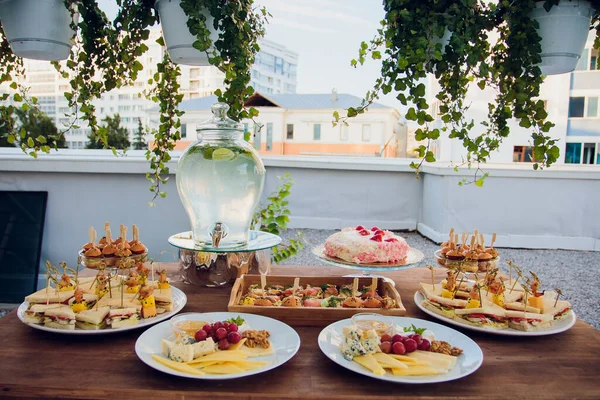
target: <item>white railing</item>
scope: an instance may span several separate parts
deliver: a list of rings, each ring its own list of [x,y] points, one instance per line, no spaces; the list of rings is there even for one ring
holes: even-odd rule
[[[391,229],[416,230],[435,241],[444,240],[451,226],[458,232],[478,229],[488,237],[493,231],[498,233],[497,245],[502,247],[600,250],[600,212],[597,204],[600,197],[600,166],[556,166],[543,171],[533,171],[528,164],[487,165],[486,170],[491,175],[482,188],[472,185],[458,186],[459,180],[472,178],[473,171],[454,172],[450,166],[439,163],[425,166],[418,180],[407,159],[351,158],[294,156],[266,156],[267,176],[264,197],[273,191],[279,182],[277,177],[289,173],[295,181],[290,199],[293,227],[332,229],[361,224]],[[189,230],[189,222],[177,194],[173,175],[165,188],[168,198],[157,200],[155,208],[146,206],[152,197],[145,175],[149,167],[142,151],[129,151],[125,157],[114,157],[109,150],[64,150],[34,159],[15,149],[0,149],[0,190],[49,191],[41,260],[75,260],[77,251],[87,240],[87,228],[94,225],[99,231],[106,220],[113,225],[137,223],[142,238],[155,258],[164,250],[172,250],[166,239],[173,233]],[[179,153],[175,153],[169,167],[174,174]]]

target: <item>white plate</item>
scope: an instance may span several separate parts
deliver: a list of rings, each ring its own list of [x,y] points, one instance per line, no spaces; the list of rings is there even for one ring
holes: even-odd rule
[[[252,361],[265,361],[269,362],[264,366],[244,373],[221,375],[216,374],[194,375],[174,370],[152,359],[152,355],[160,355],[164,357],[161,352],[161,339],[169,337],[173,332],[168,320],[156,325],[145,331],[138,339],[135,345],[136,355],[146,364],[155,369],[168,374],[183,377],[204,380],[223,380],[239,378],[256,374],[271,370],[283,364],[292,358],[297,352],[300,346],[300,339],[296,331],[289,326],[277,320],[263,316],[243,313],[215,312],[211,313],[201,313],[197,314],[200,319],[210,322],[222,321],[240,316],[249,324],[250,329],[270,331],[270,340],[275,352],[269,356],[253,357]]]
[[[575,312],[571,311],[565,318],[556,322],[551,325],[551,329],[529,332],[517,330],[510,328],[503,329],[489,328],[483,328],[471,325],[465,324],[438,314],[422,306],[421,302],[425,299],[421,292],[417,291],[414,296],[414,301],[418,308],[429,315],[447,323],[463,328],[480,332],[510,336],[542,336],[555,334],[563,332],[571,328],[575,324],[576,320]]]
[[[70,330],[49,328],[42,325],[25,323],[33,328],[49,332],[72,335],[101,335],[127,331],[140,328],[145,327],[170,318],[183,309],[187,302],[187,297],[181,290],[175,287],[171,286],[173,309],[174,310],[160,314],[155,317],[140,320],[138,324],[134,326],[115,329],[86,330],[80,329]],[[29,307],[29,302],[24,302],[19,307],[17,311],[18,318],[24,323],[24,313]]]
[[[465,335],[455,330],[439,324],[424,320],[405,317],[391,317],[395,326],[408,327],[412,324],[420,328],[425,328],[433,332],[436,340],[447,341],[453,346],[463,349],[463,353],[458,358],[456,366],[446,374],[426,376],[396,376],[390,373],[380,376],[368,370],[357,363],[344,358],[339,348],[343,340],[342,327],[352,324],[351,319],[341,320],[330,325],[321,331],[318,338],[319,347],[328,358],[345,368],[363,375],[378,379],[392,382],[418,384],[444,382],[462,378],[476,371],[481,365],[483,361],[483,354],[481,349],[475,342]]]

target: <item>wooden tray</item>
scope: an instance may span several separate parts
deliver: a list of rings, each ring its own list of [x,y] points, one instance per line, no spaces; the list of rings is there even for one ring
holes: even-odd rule
[[[238,304],[250,285],[260,284],[260,275],[243,275],[235,280],[228,305],[228,311],[235,312],[251,313],[270,317],[295,326],[326,326],[333,322],[352,317],[352,315],[363,312],[372,312],[392,316],[403,316],[406,312],[398,292],[391,284],[383,279],[379,278],[377,286],[378,295],[386,295],[396,300],[396,308],[389,309],[377,308],[341,308],[301,307],[295,308],[278,306],[274,307],[266,307]],[[302,276],[299,281],[301,286],[308,284],[315,287],[325,284],[334,284],[338,286],[352,284],[354,278],[350,277],[330,276]],[[277,284],[285,286],[293,285],[295,277],[291,276],[279,276],[267,275],[267,284]],[[359,278],[359,287],[371,285],[372,278]]]

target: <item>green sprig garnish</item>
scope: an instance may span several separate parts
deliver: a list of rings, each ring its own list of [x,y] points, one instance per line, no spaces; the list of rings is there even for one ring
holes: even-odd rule
[[[412,323],[410,327],[404,327],[403,330],[405,332],[413,332],[421,336],[426,329],[427,328],[419,328],[417,327],[413,324]]]
[[[238,318],[233,318],[226,320],[226,322],[233,323],[234,323],[238,326],[240,326],[246,321],[240,316],[236,317]]]

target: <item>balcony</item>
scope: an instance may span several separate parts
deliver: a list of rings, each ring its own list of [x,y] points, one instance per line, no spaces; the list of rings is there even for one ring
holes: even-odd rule
[[[486,166],[490,176],[482,189],[473,185],[457,186],[463,178],[472,179],[473,171],[456,172],[444,163],[426,165],[418,180],[407,159],[348,158],[296,156],[264,156],[267,173],[264,198],[279,184],[277,177],[289,173],[295,181],[290,198],[291,227],[303,229],[307,236],[308,246],[304,253],[285,262],[297,265],[316,264],[310,253],[311,248],[337,229],[358,224],[405,231],[410,244],[425,251],[428,263],[433,263],[434,242],[444,241],[451,227],[460,232],[477,229],[489,238],[494,231],[499,235],[495,246],[505,248],[501,255],[520,265],[539,271],[541,279],[561,287],[577,305],[576,312],[591,316],[588,321],[600,327],[593,316],[593,302],[584,294],[593,291],[599,275],[591,272],[598,262],[600,247],[600,230],[597,200],[600,195],[600,168],[593,166],[555,166],[543,171],[533,171],[529,165],[499,164]],[[109,150],[62,150],[35,160],[16,149],[0,149],[0,190],[47,191],[48,197],[41,260],[74,262],[80,246],[87,241],[87,227],[101,228],[105,222],[139,225],[141,238],[150,250],[150,256],[158,259],[165,250],[172,253],[162,255],[163,260],[173,261],[174,250],[166,241],[174,233],[189,230],[189,222],[177,194],[173,175],[166,186],[167,198],[158,200],[154,209],[145,205],[152,199],[145,176],[148,167],[143,151],[128,151],[125,157],[115,158]],[[173,174],[180,154],[176,152],[169,166]],[[570,252],[540,249],[581,250]]]

